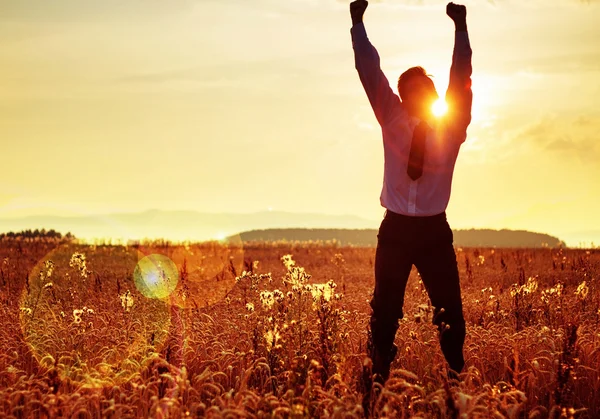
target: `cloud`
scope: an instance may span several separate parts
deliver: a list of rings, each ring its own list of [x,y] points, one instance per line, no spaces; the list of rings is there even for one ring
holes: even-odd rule
[[[553,116],[547,116],[526,128],[514,139],[517,141],[525,141],[536,148],[563,156],[577,157],[581,162],[588,163],[596,162],[600,156],[600,146],[595,138],[595,134],[600,130],[600,115],[559,116],[555,115]]]

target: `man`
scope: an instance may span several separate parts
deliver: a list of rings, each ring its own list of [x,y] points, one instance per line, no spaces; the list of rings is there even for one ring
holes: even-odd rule
[[[399,98],[392,90],[380,66],[378,53],[368,39],[363,22],[363,15],[369,3],[365,0],[356,0],[349,5],[353,24],[351,31],[356,67],[361,81],[382,130],[385,160],[383,186],[380,199],[386,213],[379,229],[375,263],[375,283],[374,294],[370,304],[373,310],[370,321],[371,335],[369,354],[372,360],[375,380],[383,384],[389,378],[390,366],[398,350],[394,342],[399,319],[403,318],[403,307],[406,284],[413,264],[418,269],[434,309],[433,323],[438,327],[442,352],[449,365],[448,377],[456,378],[464,367],[463,348],[465,333],[458,269],[453,244],[453,235],[446,218],[445,212],[450,196],[452,176],[459,149],[466,138],[466,131],[471,119],[472,92],[471,87],[471,50],[467,31],[465,6],[449,3],[445,11],[455,24],[455,41],[448,89],[446,95],[448,110],[444,117],[436,118],[431,110],[438,97],[435,86],[422,67],[413,67],[402,74],[398,81]]]

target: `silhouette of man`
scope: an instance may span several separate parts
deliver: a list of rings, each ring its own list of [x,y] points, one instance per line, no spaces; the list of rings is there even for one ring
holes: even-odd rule
[[[464,366],[463,348],[465,333],[458,269],[453,243],[453,234],[447,221],[445,211],[449,202],[453,172],[460,146],[466,140],[466,131],[471,119],[472,92],[471,87],[471,49],[467,31],[465,6],[449,3],[445,11],[455,24],[455,40],[446,101],[449,111],[442,117],[436,118],[432,112],[433,104],[439,97],[433,82],[422,67],[413,67],[404,72],[398,79],[399,98],[392,90],[380,66],[379,55],[368,39],[362,17],[369,3],[365,0],[355,0],[350,5],[352,21],[351,35],[358,74],[382,130],[385,162],[383,185],[380,200],[386,212],[379,228],[375,262],[375,281],[374,294],[370,304],[372,311],[370,322],[371,335],[369,354],[372,360],[375,380],[384,383],[389,377],[391,363],[395,357],[398,349],[394,343],[399,319],[403,318],[403,306],[406,285],[413,263],[419,272],[434,309],[433,320],[439,331],[441,349],[449,366],[448,377],[456,378]]]

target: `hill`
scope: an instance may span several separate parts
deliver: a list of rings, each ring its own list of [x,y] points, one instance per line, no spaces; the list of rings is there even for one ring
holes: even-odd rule
[[[335,240],[342,245],[367,246],[377,246],[377,230],[373,229],[266,229],[241,232],[240,236],[243,242],[256,241],[278,241],[282,240],[293,241],[320,241]],[[564,243],[558,238],[547,234],[518,230],[471,229],[467,230],[454,230],[454,244],[458,247],[525,247],[529,248],[548,247],[565,247]]]

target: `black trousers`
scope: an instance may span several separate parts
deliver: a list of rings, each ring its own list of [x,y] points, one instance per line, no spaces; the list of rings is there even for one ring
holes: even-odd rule
[[[406,286],[413,263],[416,266],[434,308],[433,323],[438,327],[442,351],[451,369],[459,373],[464,367],[463,347],[465,336],[465,323],[463,315],[459,277],[456,256],[453,245],[453,234],[447,221],[445,213],[428,217],[416,217],[400,215],[387,210],[379,230],[375,264],[375,285],[374,294],[370,304],[373,310],[370,323],[374,348],[386,354],[393,345],[399,319],[404,318],[403,307]]]

